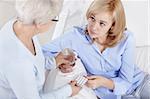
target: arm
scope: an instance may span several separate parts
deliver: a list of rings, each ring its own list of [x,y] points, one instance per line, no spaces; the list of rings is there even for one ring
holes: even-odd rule
[[[72,48],[71,41],[72,43],[71,38],[71,36],[69,35],[67,34],[73,31],[67,31],[69,32],[64,34],[63,36],[56,39],[48,43],[43,46],[42,47],[42,51],[43,51],[46,62],[46,69],[51,69],[51,66],[54,66],[54,61],[53,63],[52,58],[55,58],[58,54],[60,52],[65,48]]]
[[[39,88],[38,89],[37,84],[34,72],[33,71],[32,65],[30,63],[23,61],[25,62],[20,62],[21,64],[19,65],[16,65],[20,63],[18,63],[14,65],[10,65],[10,67],[9,68],[5,68],[6,76],[10,85],[10,86],[17,98],[18,99],[65,99],[71,95],[72,91],[71,86],[69,85],[67,85],[61,88],[49,93],[43,94],[41,93],[40,95]],[[22,67],[25,66],[25,68]],[[22,63],[24,63],[23,65]]]
[[[72,92],[72,89],[70,85],[69,84],[67,85],[62,87],[52,92],[46,93],[42,95],[41,94],[41,99],[66,99],[71,96]],[[32,99],[33,99],[33,98],[32,97]]]
[[[103,87],[108,89],[112,91],[109,92],[112,92],[117,95],[121,95],[126,93],[130,86],[131,86],[134,74],[134,49],[135,49],[133,36],[131,34],[125,41],[125,45],[122,46],[124,50],[121,56],[121,66],[118,72],[118,76],[113,78],[107,78],[100,76],[95,76],[89,77],[89,83],[88,81],[89,85],[87,86],[90,86],[95,89],[95,88],[102,89],[97,87]]]
[[[130,37],[129,35],[126,41],[126,44],[124,52],[123,52],[121,60],[122,64],[119,72],[118,77],[114,78],[112,78],[113,81],[115,86],[113,90],[113,92],[117,95],[125,94],[129,88],[131,86],[134,74],[134,69],[135,63],[134,65],[135,61],[134,57],[135,53],[134,55],[135,49],[135,40],[132,33],[131,35],[130,33]]]
[[[99,87],[104,87],[109,89],[112,90],[114,89],[114,82],[110,79],[106,78],[102,76],[88,76],[87,79],[88,79],[87,86],[93,89],[95,89]]]
[[[42,49],[45,59],[45,68],[51,70],[49,69],[55,68],[57,68],[53,66],[56,66],[56,62],[55,58],[60,51],[61,51],[61,46],[60,48],[61,43],[61,39],[57,39],[52,42],[49,42],[49,43],[43,46],[42,45]]]

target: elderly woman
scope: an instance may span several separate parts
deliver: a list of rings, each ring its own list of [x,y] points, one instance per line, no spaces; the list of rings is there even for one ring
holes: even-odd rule
[[[135,47],[133,34],[126,29],[126,22],[124,10],[122,5],[121,0],[94,0],[90,6],[87,12],[86,16],[88,24],[82,27],[75,27],[70,30],[61,37],[46,45],[43,48],[46,57],[47,56],[56,55],[52,52],[58,52],[65,48],[70,48],[77,52],[81,59],[89,75],[87,85],[88,87],[93,88],[97,96],[101,99],[121,99],[119,98],[128,99],[150,99],[150,75],[142,71],[137,67],[135,63],[134,58]]]
[[[75,82],[72,82],[52,92],[43,93],[42,89],[45,81],[45,59],[42,52],[36,36],[37,34],[45,32],[58,20],[53,18],[58,15],[59,11],[62,1],[52,0],[19,0],[16,2],[17,18],[14,19],[5,24],[3,28],[0,31],[1,36],[0,37],[0,56],[1,54],[0,63],[0,99],[65,99],[70,96],[78,93],[80,89],[79,87],[75,86]],[[61,62],[63,62],[63,60],[61,60],[57,59],[57,64]]]

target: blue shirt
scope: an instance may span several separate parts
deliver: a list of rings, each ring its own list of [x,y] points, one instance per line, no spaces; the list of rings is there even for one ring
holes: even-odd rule
[[[59,52],[65,48],[70,48],[76,51],[79,56],[81,59],[89,75],[98,75],[103,76],[107,78],[112,79],[115,85],[115,86],[114,90],[110,90],[106,88],[102,87],[100,87],[96,89],[95,90],[96,95],[102,99],[115,99],[120,96],[125,94],[129,94],[135,90],[140,84],[144,78],[144,73],[140,70],[138,68],[135,64],[134,56],[135,48],[135,44],[133,35],[131,32],[127,31],[124,32],[124,36],[120,42],[115,46],[110,48],[107,48],[101,53],[98,47],[95,43],[91,43],[92,40],[91,40],[90,36],[85,34],[85,27],[73,27],[73,28],[66,32],[62,37],[58,38],[51,42],[43,46],[43,51],[45,56],[54,57],[58,51]]]

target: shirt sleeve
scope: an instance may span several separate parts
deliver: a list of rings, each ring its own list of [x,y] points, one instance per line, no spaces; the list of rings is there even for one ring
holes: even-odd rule
[[[10,65],[8,69],[6,66],[5,70],[5,74],[7,75],[5,75],[8,81],[10,86],[14,93],[17,99],[65,99],[71,95],[72,91],[71,86],[69,85],[67,85],[63,87],[52,92],[46,93],[45,94],[39,91],[42,91],[42,88],[40,88],[37,84],[37,80],[33,71],[32,65],[29,62],[25,61],[21,61],[20,65],[19,62],[15,63],[14,65]],[[42,87],[42,85],[40,86]]]
[[[70,85],[65,85],[67,86],[64,86],[52,92],[47,93],[43,95],[42,94],[42,99],[67,99],[67,97],[71,96],[72,90]]]
[[[56,63],[55,58],[57,55],[61,50],[61,39],[57,39],[53,41],[46,44],[47,45],[42,46],[42,50],[45,58],[45,68],[50,70],[51,69],[56,67]]]
[[[46,69],[50,69],[52,65],[53,67],[55,64],[55,60],[51,58],[55,58],[59,52],[63,50],[65,48],[72,48],[72,44],[71,46],[72,42],[71,37],[73,35],[69,35],[67,34],[72,32],[73,31],[68,31],[68,32],[63,35],[63,36],[56,39],[48,43],[43,46],[42,47],[42,51],[43,51],[46,62]]]
[[[56,62],[55,57],[53,57],[45,56],[45,68],[46,70],[50,70],[57,67],[56,64]]]
[[[135,63],[134,65],[135,61],[134,55],[135,49],[135,42],[134,38],[132,34],[130,34],[127,38],[125,42],[125,45],[121,47],[124,47],[124,53],[123,51],[121,58],[122,56],[121,61],[122,63],[120,64],[122,64],[120,69],[119,72],[118,77],[114,78],[112,78],[112,79],[114,83],[115,87],[113,91],[114,94],[118,95],[122,95],[126,93],[127,91],[131,86],[134,74],[134,69]]]

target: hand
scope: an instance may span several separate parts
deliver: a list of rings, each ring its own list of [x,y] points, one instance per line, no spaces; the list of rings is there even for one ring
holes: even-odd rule
[[[88,80],[86,84],[89,88],[95,89],[103,85],[103,78],[105,77],[99,76],[88,76],[86,77]]]
[[[71,81],[70,84],[72,88],[72,95],[70,96],[74,96],[74,95],[78,94],[81,89],[81,87],[77,86],[76,81]]]
[[[74,54],[69,57],[71,58],[67,59],[68,57],[66,59],[66,56],[62,54],[64,53],[60,52],[55,58],[56,60],[56,64],[60,70],[60,71],[64,73],[68,73],[73,71],[73,66],[75,65],[75,61],[72,65],[72,60],[76,61],[75,60],[77,59],[75,59],[75,55]],[[68,59],[72,58],[71,59],[71,60]]]
[[[64,56],[61,51],[55,58],[56,62],[56,65],[59,66],[62,64],[69,64],[70,62],[64,58]]]
[[[62,65],[58,65],[60,66],[58,67],[62,73],[68,73],[73,71],[73,66],[72,66],[69,64],[60,64]]]

